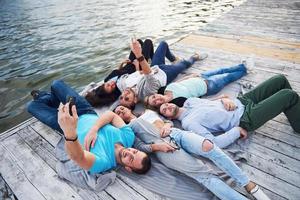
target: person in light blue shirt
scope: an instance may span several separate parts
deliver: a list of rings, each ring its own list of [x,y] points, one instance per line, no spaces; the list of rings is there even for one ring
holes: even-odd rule
[[[205,99],[193,98],[188,98],[185,102],[183,107],[181,108],[171,103],[167,103],[163,104],[160,108],[160,113],[164,116],[168,118],[174,119],[178,119],[181,123],[183,129],[187,130],[192,131],[204,137],[209,139],[215,143],[221,148],[224,148],[233,143],[237,139],[241,137],[245,138],[247,134],[246,131],[240,131],[239,120],[242,115],[244,110],[244,106],[237,100],[235,100],[236,106],[236,110],[228,112],[224,107],[221,100],[217,100],[213,101]],[[211,133],[225,131],[225,133],[218,136],[215,136]]]
[[[253,131],[257,129],[265,123],[283,112],[286,116],[295,132],[300,133],[300,114],[300,99],[298,94],[291,87],[288,81],[284,75],[276,75],[265,81],[249,92],[234,99],[223,96],[222,98],[215,100],[210,100],[194,98],[189,98],[185,101],[184,106],[180,108],[174,104],[170,103],[161,104],[160,113],[166,117],[172,119],[176,119],[180,120],[184,129],[192,131],[215,141],[219,147],[225,147],[230,142],[232,142],[240,136],[235,128],[239,126],[245,129],[245,137],[247,131]],[[210,133],[217,132],[225,132],[223,140],[219,140]]]
[[[27,111],[42,122],[61,133],[65,139],[65,148],[68,155],[77,165],[93,174],[104,172],[113,168],[118,164],[122,166],[127,170],[142,174],[146,173],[151,168],[151,160],[145,153],[132,148],[135,139],[135,135],[131,128],[126,125],[121,118],[112,112],[107,112],[99,117],[85,98],[81,96],[61,80],[55,80],[51,86],[51,92],[39,91],[35,90],[31,93],[34,99],[28,104]],[[71,108],[71,113],[69,107],[68,96],[74,97],[74,104]]]

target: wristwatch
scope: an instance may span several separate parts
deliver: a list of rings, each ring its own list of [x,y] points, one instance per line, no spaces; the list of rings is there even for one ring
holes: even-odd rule
[[[141,62],[144,61],[145,57],[143,55],[138,58],[137,57],[137,61]]]
[[[67,141],[75,142],[78,138],[78,135],[75,135],[77,136],[73,139],[67,138],[64,134],[64,139]]]

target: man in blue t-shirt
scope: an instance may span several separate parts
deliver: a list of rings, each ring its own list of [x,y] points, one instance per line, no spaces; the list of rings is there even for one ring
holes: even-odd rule
[[[121,118],[112,112],[108,112],[99,117],[88,102],[61,80],[55,80],[51,86],[51,92],[37,91],[32,91],[32,95],[34,100],[29,103],[27,109],[32,115],[47,125],[63,134],[66,141],[65,148],[69,156],[77,165],[93,174],[103,172],[113,168],[119,164],[125,167],[126,170],[142,174],[146,173],[151,168],[151,162],[147,154],[132,148],[135,136],[131,128],[126,125]],[[71,108],[71,113],[67,99],[68,96],[72,96],[75,100],[75,104]]]

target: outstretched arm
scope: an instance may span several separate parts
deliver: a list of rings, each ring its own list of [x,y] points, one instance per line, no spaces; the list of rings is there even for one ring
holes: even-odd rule
[[[70,139],[77,139],[74,141],[68,141],[66,140],[65,144],[65,148],[70,158],[81,167],[86,170],[90,169],[95,161],[95,155],[89,152],[83,150],[77,138],[77,130],[76,132],[78,117],[77,112],[75,106],[72,106],[72,112],[73,116],[72,117],[69,113],[69,103],[65,104],[67,105],[60,104],[59,108],[58,117],[58,122],[65,135],[65,138]]]
[[[99,118],[90,130],[88,134],[86,136],[84,141],[84,145],[86,150],[89,151],[91,146],[93,148],[95,143],[97,139],[97,134],[99,129],[104,126],[108,124],[111,124],[116,127],[119,128],[123,127],[125,124],[124,122],[118,115],[111,111],[107,111]]]
[[[130,46],[132,51],[135,55],[135,56],[137,59],[142,57],[143,56],[142,53],[142,49],[140,44],[137,40],[133,40]],[[149,74],[151,73],[151,69],[150,66],[146,60],[147,59],[143,59],[143,60],[139,62],[140,65],[142,69],[142,73],[145,74]]]

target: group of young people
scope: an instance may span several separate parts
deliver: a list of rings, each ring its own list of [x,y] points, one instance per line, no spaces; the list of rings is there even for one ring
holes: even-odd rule
[[[247,132],[255,130],[282,112],[286,115],[292,127],[296,132],[300,132],[300,103],[298,94],[291,87],[284,75],[277,75],[262,83],[251,91],[234,99],[222,95],[212,100],[198,98],[218,93],[228,84],[246,75],[248,66],[246,62],[232,67],[222,68],[184,77],[176,82],[172,82],[178,75],[197,61],[204,60],[208,56],[204,54],[194,54],[187,60],[176,57],[170,50],[167,42],[161,42],[154,53],[152,40],[139,41],[132,41],[129,59],[124,62],[120,68],[111,72],[101,85],[94,88],[81,96],[61,80],[54,81],[51,86],[51,92],[33,90],[32,94],[34,99],[28,105],[28,112],[47,125],[61,133],[65,139],[65,149],[69,156],[77,165],[93,174],[99,174],[120,165],[127,170],[140,174],[145,174],[151,167],[151,160],[147,154],[155,153],[160,162],[170,168],[185,174],[206,187],[220,199],[247,199],[230,187],[217,176],[202,162],[194,155],[207,158],[234,179],[239,186],[243,187],[257,199],[262,200],[269,199],[255,182],[251,181],[248,177],[222,149],[227,147],[238,139],[247,137]],[[93,107],[110,105],[114,103],[112,110],[98,116]],[[143,103],[147,108],[143,114],[135,115],[133,111],[137,103]],[[181,129],[173,127],[172,119],[181,120]],[[73,106],[69,107],[68,96],[72,96],[75,101]],[[165,64],[165,57],[169,60],[171,64]],[[218,131],[223,133],[215,136]]]

